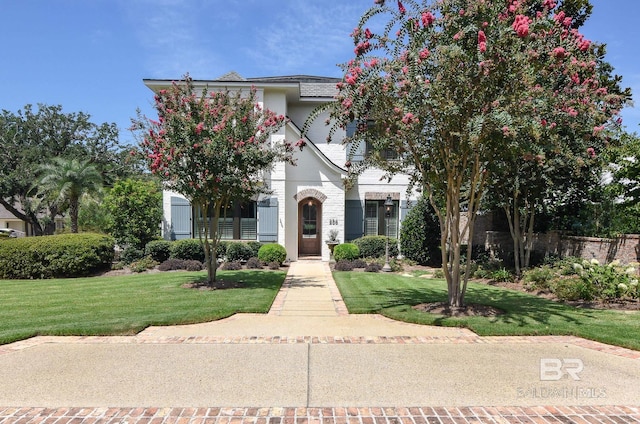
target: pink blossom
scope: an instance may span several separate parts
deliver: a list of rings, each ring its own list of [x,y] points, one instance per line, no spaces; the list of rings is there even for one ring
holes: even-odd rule
[[[460,16],[464,16],[465,14],[465,10],[463,9],[462,8],[459,12]]]
[[[544,0],[543,3],[543,7],[550,9],[554,9],[556,7],[556,3],[555,0]]]
[[[201,122],[196,126],[195,131],[197,135],[201,134],[204,128],[204,124],[205,123]]]
[[[462,32],[459,32],[455,34],[453,38],[453,39],[457,41],[458,40],[459,40],[462,34],[460,33]]]
[[[602,126],[595,126],[593,129],[593,134],[594,136],[603,131],[605,127],[603,126],[605,125],[600,125]]]
[[[479,49],[482,53],[486,52],[487,48],[486,42],[480,42],[479,45]]]
[[[426,47],[419,52],[419,55],[420,59],[425,59],[429,57],[430,53],[430,52]]]
[[[423,12],[421,16],[421,19],[424,26],[426,27],[432,24],[435,20],[435,19],[434,15],[430,12]]]
[[[527,36],[529,33],[529,25],[531,22],[529,18],[523,15],[517,15],[514,22],[512,26],[517,35],[522,38]]]
[[[359,56],[365,53],[370,49],[371,45],[369,41],[364,41],[366,42],[359,43],[354,50],[356,56]]]
[[[486,36],[484,32],[485,31],[480,30],[478,33],[478,41],[479,43],[488,41],[487,40]]]
[[[418,121],[412,113],[406,113],[402,119],[402,122],[405,124],[409,124],[413,122],[417,122]]]
[[[398,3],[398,7],[400,14],[405,14],[406,12],[406,8],[405,8],[400,0],[398,0],[397,5]]]
[[[373,35],[369,28],[366,28],[365,31],[365,37],[366,39],[370,39],[374,36]]]
[[[350,109],[353,104],[352,100],[349,98],[347,98],[342,101],[342,106],[346,109]]]
[[[552,51],[552,55],[559,59],[563,59],[567,54],[566,50],[562,47],[557,47]]]
[[[590,158],[595,158],[596,156],[595,149],[593,147],[589,147],[587,150],[587,154],[588,154]]]
[[[507,126],[503,126],[502,131],[504,136],[508,136],[510,131],[509,127]]]
[[[541,125],[544,127],[548,126],[547,125],[547,121],[546,119],[542,119],[541,121]]]
[[[571,108],[569,108],[568,107],[567,112],[570,116],[575,117],[579,114],[578,113],[575,109]]]

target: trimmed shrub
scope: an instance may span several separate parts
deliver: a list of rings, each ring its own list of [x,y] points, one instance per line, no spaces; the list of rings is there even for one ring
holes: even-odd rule
[[[287,253],[285,248],[281,245],[274,243],[266,244],[260,247],[258,254],[258,259],[263,262],[271,265],[272,261],[278,263],[278,268],[285,261]]]
[[[281,264],[275,261],[274,262],[270,262],[268,265],[268,268],[271,270],[279,270]]]
[[[145,256],[143,250],[138,249],[134,246],[128,246],[120,253],[119,258],[122,262],[128,265],[143,258]]]
[[[224,240],[219,240],[217,246],[216,252],[217,252],[216,258],[219,260],[224,260],[227,254],[227,249],[230,243],[232,243],[232,242]]]
[[[172,259],[168,259],[160,264],[157,268],[161,271],[181,270],[194,271],[199,271],[203,269],[203,265],[201,262],[194,260]]]
[[[366,272],[377,272],[381,271],[382,267],[380,264],[374,262],[366,266],[365,271]]]
[[[353,240],[353,242],[358,248],[360,253],[360,257],[365,258],[379,258],[385,256],[385,252],[387,237],[385,236],[366,236]],[[389,238],[389,254],[390,258],[394,258],[399,255],[397,239]]]
[[[247,269],[261,269],[262,267],[262,263],[257,257],[253,257],[248,260],[247,259],[246,265]]]
[[[353,243],[343,243],[335,246],[333,254],[335,261],[339,262],[343,260],[352,261],[360,257],[360,251],[357,245]]]
[[[412,260],[421,265],[440,263],[440,230],[439,221],[435,212],[428,199],[423,196],[418,201],[410,210],[402,223],[400,239],[401,252],[405,258]]]
[[[153,240],[146,244],[145,249],[145,255],[151,256],[152,259],[160,263],[166,261],[170,257],[172,245],[172,242],[165,240]]]
[[[349,260],[344,260],[344,259],[336,262],[334,269],[337,271],[351,271],[354,269],[353,262]]]
[[[0,243],[0,278],[31,279],[61,277],[59,278],[86,276],[104,270],[110,269],[114,256],[115,241],[112,237],[100,234],[86,233],[36,237],[30,237],[13,239]]]
[[[258,253],[260,248],[262,247],[263,243],[256,241],[249,241],[245,243],[251,248],[252,252],[251,258],[252,257],[258,257]]]
[[[231,262],[234,261],[246,261],[255,255],[251,247],[247,243],[236,241],[232,242],[229,242],[226,248],[226,260]]]
[[[221,268],[223,270],[241,270],[242,268],[242,264],[238,261],[231,261],[223,263],[223,264]]]
[[[353,267],[356,268],[363,268],[363,269],[367,267],[367,263],[363,260],[361,259],[357,259],[353,261]]]
[[[170,258],[175,259],[192,260],[196,260],[200,262],[204,262],[204,248],[201,243],[199,239],[182,239],[172,243]]]

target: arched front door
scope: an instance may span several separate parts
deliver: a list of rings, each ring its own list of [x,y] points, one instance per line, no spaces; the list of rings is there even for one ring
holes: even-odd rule
[[[322,209],[322,204],[318,199],[308,197],[300,202],[298,211],[299,223],[298,251],[299,255],[321,255],[321,231]]]

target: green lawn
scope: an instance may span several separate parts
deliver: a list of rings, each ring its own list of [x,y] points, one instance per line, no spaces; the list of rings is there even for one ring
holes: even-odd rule
[[[396,320],[420,324],[465,327],[483,336],[494,335],[573,335],[640,351],[640,312],[627,312],[576,308],[520,292],[471,282],[466,295],[466,302],[488,305],[504,310],[505,314],[491,318],[477,317],[450,318],[417,311],[412,306],[423,303],[446,301],[447,295],[445,280],[401,276],[396,274],[353,272],[334,272],[334,277],[350,313],[379,313]]]
[[[245,282],[244,288],[209,291],[181,288],[183,284],[207,278],[205,273],[172,272],[109,277],[39,280],[0,280],[0,345],[38,335],[115,335],[134,334],[151,325],[170,325],[202,322],[224,318],[238,312],[267,313],[287,274],[279,271],[246,271],[219,271],[218,278]]]

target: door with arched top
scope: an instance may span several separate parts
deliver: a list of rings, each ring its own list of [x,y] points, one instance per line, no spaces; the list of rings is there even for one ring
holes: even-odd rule
[[[299,255],[304,256],[317,255],[321,255],[321,230],[322,208],[322,203],[316,199],[312,198],[307,198],[299,203],[298,215],[299,225],[298,250]]]

